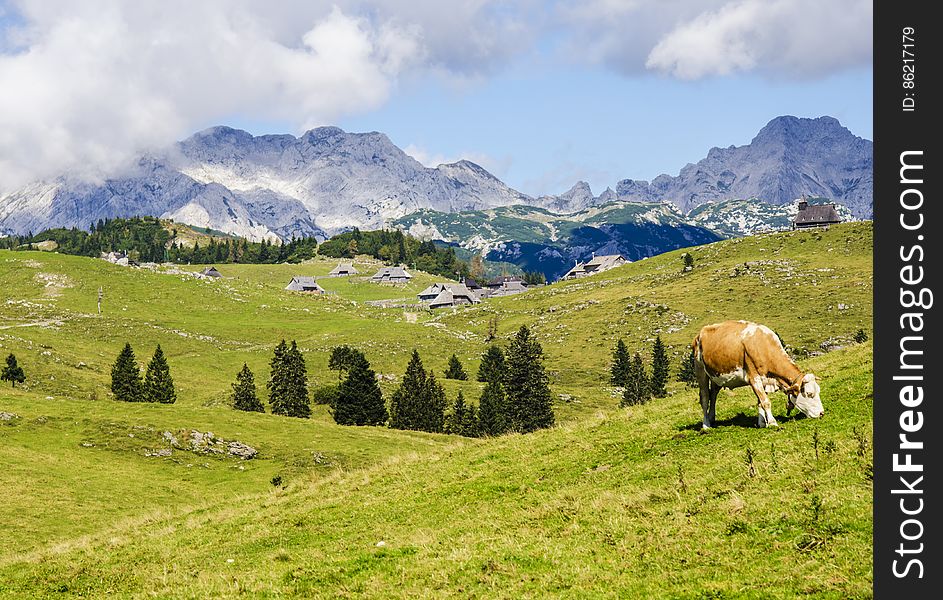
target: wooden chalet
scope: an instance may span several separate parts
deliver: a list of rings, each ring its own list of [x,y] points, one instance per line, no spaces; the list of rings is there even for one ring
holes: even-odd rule
[[[573,268],[560,278],[564,280],[581,278],[603,272],[616,267],[624,265],[630,262],[620,254],[610,255],[602,255],[596,256],[594,253],[591,260],[584,263],[577,262]]]
[[[824,204],[812,205],[807,201],[803,200],[798,203],[798,211],[793,221],[793,229],[800,229],[822,227],[840,223],[841,219],[836,209],[835,204]]]
[[[324,294],[325,290],[318,285],[314,277],[306,276],[294,276],[285,288],[286,290],[317,294]]]
[[[329,274],[330,277],[337,277],[350,276],[359,274],[359,272],[352,264],[346,263],[339,263]]]

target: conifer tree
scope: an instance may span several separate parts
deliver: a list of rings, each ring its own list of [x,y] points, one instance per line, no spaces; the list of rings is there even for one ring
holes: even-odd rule
[[[332,348],[328,363],[329,369],[338,371],[338,378],[341,380],[348,369],[355,359],[358,352],[347,345],[341,345]]]
[[[460,434],[467,437],[478,437],[480,434],[479,430],[480,428],[476,406],[472,404],[469,404],[460,425]]]
[[[398,387],[391,396],[390,403],[390,428],[406,430],[418,430],[420,423],[419,411],[418,406],[422,399],[426,385],[427,376],[419,355],[418,351],[414,349],[402,380]]]
[[[159,343],[146,371],[143,387],[143,401],[169,404],[174,403],[176,399],[176,393],[168,364]]]
[[[338,387],[337,395],[332,410],[333,419],[339,424],[346,425],[381,425],[386,422],[389,416],[375,374],[366,358],[361,352],[354,350],[347,370],[347,375]]]
[[[650,383],[651,393],[652,397],[661,398],[667,396],[666,386],[669,376],[670,364],[666,349],[659,336],[656,337],[652,350],[652,374]]]
[[[304,359],[294,339],[289,347],[283,339],[276,347],[271,362],[271,376],[267,385],[269,392],[269,401],[272,413],[287,416],[306,418],[310,416],[310,403],[307,387],[307,373]]]
[[[440,433],[444,431],[445,412],[447,404],[447,400],[445,392],[443,388],[436,379],[434,373],[430,371],[427,378],[425,389],[420,407],[421,409],[421,421],[420,430],[435,433]]]
[[[233,408],[237,410],[256,412],[264,412],[264,407],[257,395],[257,389],[254,380],[254,376],[252,372],[245,363],[243,367],[236,377],[236,381],[232,385],[232,400]]]
[[[6,365],[0,374],[0,380],[12,382],[11,383],[14,389],[16,384],[25,382],[25,375],[23,369],[18,365],[17,360],[14,354],[10,353],[6,359]]]
[[[130,402],[139,402],[143,400],[141,374],[130,343],[126,343],[116,360],[112,368],[112,374],[111,388],[116,400]]]
[[[454,354],[449,358],[448,368],[445,370],[444,375],[446,379],[461,380],[467,380],[468,376],[463,367],[463,366],[457,356]]]
[[[460,389],[457,396],[453,407],[446,417],[445,424],[445,433],[461,435],[467,418],[467,412],[468,408],[465,403],[464,396]]]
[[[289,375],[287,386],[288,407],[287,416],[302,418],[309,418],[311,413],[306,366],[304,359],[294,339],[285,354],[286,364],[286,369]]]
[[[650,381],[645,369],[640,355],[637,351],[633,357],[629,374],[629,378],[620,404],[622,407],[642,404],[648,401],[650,397]]]
[[[512,430],[525,433],[552,426],[554,422],[554,415],[552,405],[552,397],[549,387],[549,379],[542,364],[542,348],[536,340],[532,339],[529,329],[522,325],[509,347],[507,353],[506,392],[509,422]]]
[[[444,391],[432,372],[426,372],[422,364],[418,351],[414,350],[400,386],[394,391],[390,403],[390,428],[436,432],[443,432],[446,401]]]
[[[288,349],[287,344],[283,338],[273,351],[273,356],[270,362],[270,377],[267,383],[267,387],[269,394],[269,402],[272,414],[279,414],[283,415],[287,414],[288,406],[288,382],[287,361],[286,356]]]
[[[631,358],[624,341],[620,338],[617,342],[613,355],[610,371],[610,382],[613,386],[624,387],[627,385],[631,363]]]
[[[505,356],[500,347],[492,345],[488,349],[484,354],[481,361],[477,375],[477,380],[481,382],[500,381],[504,380],[506,372]]]
[[[478,415],[480,435],[495,436],[502,435],[508,431],[506,399],[502,382],[497,380],[487,382],[479,401]]]
[[[694,360],[694,353],[693,349],[682,358],[677,377],[678,382],[686,383],[689,387],[693,387],[697,385],[697,381]]]

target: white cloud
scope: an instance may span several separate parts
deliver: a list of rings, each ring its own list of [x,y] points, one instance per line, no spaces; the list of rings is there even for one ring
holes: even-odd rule
[[[266,4],[249,0],[166,0],[152,3],[129,0],[19,0],[13,8],[16,18],[6,22],[0,59],[0,191],[14,189],[32,180],[71,171],[95,179],[113,172],[140,152],[165,146],[206,124],[235,115],[294,124],[297,132],[382,106],[400,76],[411,69],[432,67],[465,75],[489,68],[519,44],[513,18],[492,32],[494,0],[478,0],[449,9],[429,0],[414,2],[288,0]]]
[[[556,19],[565,39],[564,50],[573,60],[604,64],[628,74],[638,74],[650,69],[684,79],[726,75],[738,72],[755,71],[767,76],[814,77],[851,67],[865,66],[871,63],[873,10],[871,0],[679,0],[668,2],[657,0],[559,0]]]
[[[524,53],[549,54],[548,48],[560,48],[570,60],[603,64],[629,75],[652,70],[687,79],[752,70],[774,75],[812,76],[870,62],[872,8],[868,0],[561,0],[318,0],[164,0],[156,3],[133,0],[14,0],[3,5],[0,32],[0,192],[72,169],[94,179],[113,172],[140,152],[163,147],[201,127],[236,117],[292,124],[297,132],[382,106],[405,75],[433,72],[459,84],[483,79]],[[501,175],[510,161],[471,153],[464,156]]]
[[[691,79],[757,69],[801,77],[818,75],[843,67],[868,64],[871,59],[872,3],[855,0],[837,0],[829,2],[814,0],[743,0],[727,3],[719,9],[703,13],[673,29],[653,48],[645,65],[684,79]]]

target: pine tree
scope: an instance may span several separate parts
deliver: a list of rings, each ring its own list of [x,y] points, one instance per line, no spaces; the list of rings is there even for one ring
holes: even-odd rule
[[[254,376],[252,372],[245,363],[242,369],[236,376],[236,380],[232,385],[232,404],[234,409],[238,410],[254,412],[264,412],[264,407],[257,395],[257,389],[254,380]]]
[[[460,434],[466,437],[478,437],[480,434],[480,428],[476,405],[468,405],[468,406],[460,425]]]
[[[269,394],[269,402],[272,414],[279,414],[283,415],[287,414],[288,408],[288,377],[286,356],[288,349],[287,344],[284,339],[274,348],[273,356],[270,362],[270,376],[267,386]]]
[[[499,346],[490,346],[483,356],[477,375],[477,380],[481,382],[500,381],[504,380],[506,373],[505,355]]]
[[[426,372],[422,364],[418,351],[414,350],[400,386],[393,393],[390,403],[390,428],[436,432],[443,432],[446,403],[445,392],[432,372]]]
[[[542,363],[542,348],[538,342],[532,339],[529,328],[522,326],[508,348],[507,357],[506,391],[509,422],[513,430],[525,433],[552,426],[554,422],[554,415],[552,405],[552,397],[549,387],[549,380]]]
[[[453,407],[446,417],[445,424],[445,433],[461,435],[466,421],[468,408],[465,403],[464,396],[460,389],[457,396]]]
[[[613,386],[624,387],[627,385],[631,363],[631,358],[625,344],[620,337],[613,353],[612,363],[610,369],[610,382]]]
[[[311,413],[306,366],[304,359],[294,339],[285,354],[286,370],[289,375],[286,387],[288,401],[286,415],[301,418],[309,418]]]
[[[640,355],[636,352],[633,357],[629,374],[629,378],[620,404],[621,407],[638,405],[647,402],[650,397],[650,383]]]
[[[651,394],[653,397],[660,398],[667,396],[666,386],[669,376],[670,364],[666,349],[659,336],[656,337],[652,350],[652,374],[650,384]]]
[[[418,406],[422,399],[426,385],[427,376],[417,349],[413,351],[401,383],[391,396],[390,403],[390,428],[406,430],[418,430],[420,423]]]
[[[508,429],[506,398],[502,382],[497,380],[487,382],[479,401],[478,416],[480,435],[497,436],[506,433]]]
[[[307,373],[304,359],[294,339],[289,347],[283,339],[276,347],[271,362],[271,376],[267,385],[269,392],[269,401],[272,413],[301,418],[308,418],[310,414],[310,402],[307,389]]]
[[[354,350],[347,372],[346,378],[339,384],[335,402],[332,408],[333,417],[336,423],[344,425],[381,425],[386,422],[389,416],[375,374],[366,358],[361,352]]]
[[[342,379],[345,373],[356,358],[357,351],[346,345],[332,347],[328,363],[329,369],[338,371],[338,379]]]
[[[678,373],[677,380],[680,382],[686,383],[689,387],[695,387],[697,384],[694,359],[694,351],[692,350],[682,358]]]
[[[444,431],[445,412],[447,404],[447,399],[443,388],[436,379],[434,373],[430,371],[426,381],[425,392],[420,406],[421,410],[421,420],[420,430],[435,433],[440,433]]]
[[[112,368],[112,377],[111,388],[116,400],[131,402],[139,402],[143,400],[141,375],[130,343],[126,343]]]
[[[143,387],[143,401],[169,404],[174,403],[176,399],[176,393],[168,364],[159,343],[146,371]]]
[[[0,374],[0,380],[11,382],[13,389],[17,383],[25,383],[25,375],[23,369],[18,364],[15,355],[11,353],[6,359],[6,365]]]
[[[467,380],[468,376],[463,367],[463,366],[457,356],[454,354],[449,358],[448,368],[445,370],[444,375],[446,379],[461,380]]]

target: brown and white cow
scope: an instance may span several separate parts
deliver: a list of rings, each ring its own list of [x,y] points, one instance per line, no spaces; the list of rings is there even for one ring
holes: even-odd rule
[[[703,327],[692,344],[696,373],[699,385],[704,430],[714,425],[716,398],[721,388],[734,388],[749,385],[758,399],[758,427],[777,426],[767,394],[778,388],[787,394],[787,415],[795,407],[807,416],[817,418],[824,413],[820,397],[820,388],[813,373],[803,373],[787,355],[777,335],[766,326],[746,321],[725,321]]]

